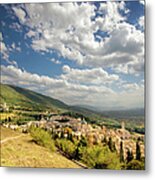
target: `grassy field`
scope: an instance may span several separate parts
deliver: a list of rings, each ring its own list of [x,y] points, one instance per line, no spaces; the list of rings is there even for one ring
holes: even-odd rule
[[[29,135],[25,135],[21,136],[21,134],[8,129],[2,127],[1,130],[1,136],[2,140],[1,147],[1,166],[5,166],[24,167],[41,167],[60,168],[80,168],[80,167],[60,154],[56,152],[54,153],[43,147],[39,146],[33,142],[31,137]],[[10,139],[13,137],[18,137],[15,139]],[[7,139],[7,141],[3,140]]]
[[[21,133],[10,130],[12,129],[5,128],[2,126],[0,126],[1,130],[1,135],[0,139],[3,140],[9,138],[15,137],[21,135]]]

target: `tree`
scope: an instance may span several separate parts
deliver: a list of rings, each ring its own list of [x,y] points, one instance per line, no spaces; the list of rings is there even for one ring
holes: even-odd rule
[[[123,146],[123,142],[121,140],[120,145],[120,162],[124,162],[124,153]]]
[[[85,146],[84,147],[88,145],[87,139],[83,136],[82,135],[80,142],[79,140],[79,145],[81,146]]]
[[[84,148],[82,154],[82,161],[86,164],[91,168],[102,169],[121,169],[121,165],[119,161],[119,158],[116,152],[111,152],[108,146],[104,146],[104,147],[99,145],[95,145],[93,146],[89,146]]]
[[[128,148],[127,154],[127,158],[126,159],[128,164],[131,160],[133,160],[134,156],[133,158],[133,154],[131,150],[129,149]]]
[[[8,117],[8,122],[11,122],[12,121],[11,117]]]
[[[112,138],[110,136],[108,143],[109,148],[112,152]]]
[[[106,136],[104,136],[103,143],[107,144],[107,140]]]
[[[140,142],[139,144],[140,140],[141,139],[137,139],[136,146],[136,160],[140,160],[141,159],[141,155]]]
[[[116,150],[115,145],[115,143],[113,142],[111,137],[110,136],[108,143],[109,149],[113,152]]]
[[[73,159],[71,158],[75,158],[76,146],[74,145],[75,144],[70,141],[71,140],[64,139],[57,139],[56,141],[56,145],[60,150],[64,152],[67,157]]]
[[[64,133],[65,132],[61,131],[60,138],[64,139],[62,138],[64,138]]]
[[[88,144],[87,140],[83,135],[80,141],[79,141],[76,148],[75,155],[76,159],[79,159],[77,160],[81,159],[82,155],[82,153],[81,153],[83,148],[88,146]]]

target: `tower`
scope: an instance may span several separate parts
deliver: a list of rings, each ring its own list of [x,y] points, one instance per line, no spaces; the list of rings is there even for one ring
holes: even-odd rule
[[[123,121],[122,120],[121,125],[122,130],[125,130],[125,122]]]

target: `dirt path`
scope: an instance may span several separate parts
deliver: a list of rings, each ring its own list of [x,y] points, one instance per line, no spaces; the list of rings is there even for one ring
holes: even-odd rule
[[[10,140],[18,139],[19,138],[25,135],[21,134],[21,135],[13,137],[7,138],[3,140],[0,141],[0,144],[2,144]]]

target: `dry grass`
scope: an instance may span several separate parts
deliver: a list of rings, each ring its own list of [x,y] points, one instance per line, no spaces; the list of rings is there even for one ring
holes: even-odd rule
[[[24,136],[22,136],[17,139],[12,140],[8,140],[8,141],[2,144],[1,151],[1,166],[5,166],[24,167],[40,167],[59,168],[80,168],[80,167],[60,154],[56,152],[55,153],[51,152],[45,148],[40,146],[39,146],[33,142],[31,137],[28,135]],[[9,131],[8,133],[8,129],[2,128],[2,132],[3,136],[5,134],[9,135],[7,137],[11,135]],[[12,134],[13,136],[15,132],[12,132]]]
[[[3,140],[7,138],[14,137],[19,135],[22,134],[16,131],[10,130],[12,129],[5,128],[2,126],[0,126],[0,128],[1,134],[0,132],[1,136],[0,139]]]

